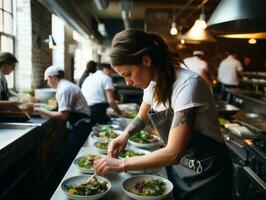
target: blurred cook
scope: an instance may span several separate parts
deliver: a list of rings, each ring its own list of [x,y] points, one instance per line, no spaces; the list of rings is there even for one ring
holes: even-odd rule
[[[97,123],[104,124],[108,123],[110,120],[106,113],[106,110],[109,106],[119,115],[123,114],[118,107],[115,101],[114,94],[114,89],[112,80],[111,76],[113,71],[110,64],[102,63],[98,65],[98,70],[94,73],[87,77],[82,85],[81,90],[87,102],[91,109],[91,116],[93,120]]]
[[[200,50],[195,50],[194,52],[193,50],[193,55],[192,57],[188,57],[184,59],[184,62],[187,67],[191,70],[197,73],[207,81],[207,83],[209,83],[209,79],[207,73],[208,75],[208,66],[207,62],[203,59],[204,55],[204,52]]]
[[[91,127],[90,110],[83,95],[82,94],[80,88],[76,85],[65,79],[64,78],[64,70],[57,66],[51,66],[46,69],[44,75],[44,79],[47,80],[47,84],[51,87],[56,89],[56,98],[58,106],[58,111],[49,111],[45,109],[36,107],[34,111],[38,112],[43,115],[49,118],[53,118],[63,120],[67,120],[73,129],[76,135],[81,141],[81,142],[85,140],[90,132]]]
[[[18,94],[8,89],[8,85],[6,80],[5,75],[9,75],[12,71],[14,71],[17,61],[18,62],[15,56],[12,54],[8,52],[1,52],[0,55],[0,100],[9,100],[9,96],[11,95],[18,96]]]

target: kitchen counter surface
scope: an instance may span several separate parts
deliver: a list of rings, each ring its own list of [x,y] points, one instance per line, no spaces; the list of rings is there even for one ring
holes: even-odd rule
[[[111,199],[118,200],[116,199],[123,200],[128,200],[132,199],[128,197],[123,191],[121,187],[122,182],[133,175],[129,173],[122,173],[118,174],[115,174],[107,176],[112,185],[111,189],[106,196],[101,199]],[[91,137],[89,137],[80,150],[77,156],[78,157],[91,153],[99,153],[94,149],[92,145],[94,141]],[[82,174],[73,163],[72,163],[66,174],[61,182],[62,182],[66,179],[73,176],[82,175]],[[60,183],[55,192],[51,198],[51,200],[67,200],[68,198],[66,197],[61,189],[61,183]],[[158,175],[163,177],[167,177],[166,173],[165,168],[160,168],[160,169],[149,171],[146,174]],[[171,193],[170,195],[163,199],[171,200],[175,200],[174,199]]]

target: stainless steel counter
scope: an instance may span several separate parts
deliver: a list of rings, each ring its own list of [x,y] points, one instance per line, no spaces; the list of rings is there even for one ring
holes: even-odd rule
[[[31,131],[37,126],[33,124],[23,123],[1,123],[0,126],[0,151],[20,138]]]
[[[132,199],[128,197],[123,191],[121,187],[122,182],[133,175],[129,173],[122,173],[118,174],[115,174],[105,177],[111,181],[112,187],[109,193],[102,199],[123,200],[128,200]],[[92,147],[93,140],[90,136],[80,150],[77,156],[78,157],[92,153],[99,153]],[[66,179],[70,177],[80,175],[82,174],[73,163],[72,163],[66,174],[61,182]],[[67,200],[68,198],[66,197],[61,189],[61,183],[60,183],[52,197],[51,200]],[[167,177],[166,173],[165,168],[159,168],[161,169],[151,171],[147,171],[147,175],[148,174],[158,175],[163,177]],[[169,196],[164,199],[170,200],[174,200],[174,198],[172,194],[169,195]]]

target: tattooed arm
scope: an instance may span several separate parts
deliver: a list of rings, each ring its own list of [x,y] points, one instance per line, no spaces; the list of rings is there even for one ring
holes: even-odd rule
[[[120,136],[116,138],[110,142],[109,141],[108,149],[108,153],[107,151],[108,156],[114,157],[118,157],[119,155],[124,149],[127,143],[129,137],[135,133],[143,129],[148,121],[148,112],[150,108],[150,105],[144,102],[142,102],[138,114],[134,119],[127,127],[122,134],[118,135]]]
[[[136,170],[166,166],[169,166],[178,163],[186,149],[190,139],[196,117],[197,112],[197,108],[192,108],[174,113],[174,116],[169,134],[167,145],[165,147],[150,153],[146,155],[128,158],[124,160],[119,160],[108,157],[96,162],[96,169],[98,174],[107,174],[113,171],[119,172],[129,170]],[[109,155],[115,155],[111,153],[113,152],[109,152]]]

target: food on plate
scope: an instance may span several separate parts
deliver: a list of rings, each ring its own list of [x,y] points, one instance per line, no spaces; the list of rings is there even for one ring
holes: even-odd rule
[[[102,140],[104,141],[100,141],[95,143],[95,147],[106,150],[108,149],[108,145],[109,141],[107,140]]]
[[[130,187],[130,192],[132,192],[134,194],[144,196],[159,196],[163,194],[166,190],[166,186],[164,182],[160,180],[151,178],[149,179],[145,179],[138,182],[131,188]]]
[[[93,177],[89,182],[84,182],[79,185],[74,185],[66,186],[68,194],[73,195],[87,196],[100,194],[108,190],[108,183],[107,181],[99,182],[97,179],[97,177]]]
[[[99,159],[102,157],[98,155],[87,155],[85,156],[84,156],[79,159],[78,158],[77,164],[79,167],[88,169],[92,169],[93,167],[94,161]]]
[[[129,138],[132,141],[138,143],[143,143],[145,144],[154,143],[158,142],[158,138],[155,137],[148,132],[144,130],[140,131],[135,134]]]
[[[117,132],[116,134],[112,128],[101,128],[97,133],[94,129],[94,132],[95,136],[100,138],[107,139],[113,139],[117,137],[118,136]]]
[[[138,152],[131,150],[124,150],[120,155],[121,158],[127,158],[132,157],[145,155],[145,153]]]

